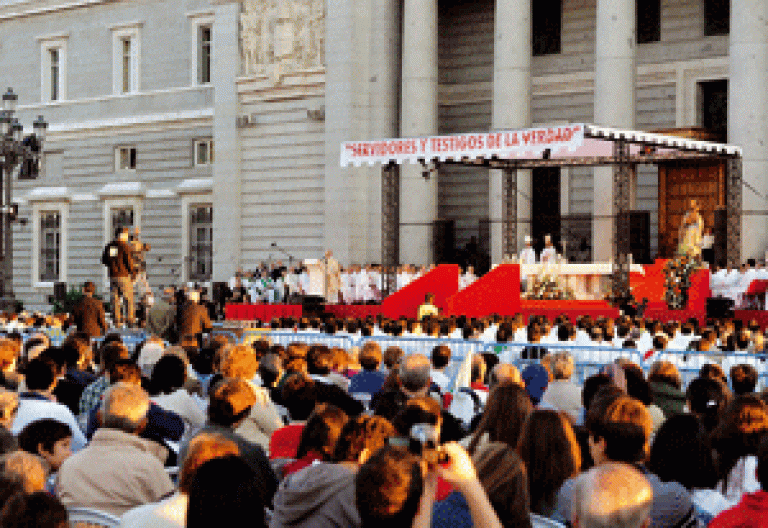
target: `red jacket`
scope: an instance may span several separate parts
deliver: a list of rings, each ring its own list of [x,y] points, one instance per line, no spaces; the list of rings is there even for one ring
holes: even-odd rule
[[[720,513],[709,525],[709,528],[768,528],[768,492],[764,491],[745,494],[737,505]]]

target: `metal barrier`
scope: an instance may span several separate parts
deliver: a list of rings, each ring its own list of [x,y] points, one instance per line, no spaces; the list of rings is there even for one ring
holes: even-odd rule
[[[624,358],[642,367],[647,377],[652,363],[658,360],[670,361],[678,368],[684,387],[695,378],[703,365],[709,363],[719,364],[727,374],[732,366],[743,363],[752,365],[758,371],[758,388],[768,387],[768,355],[759,355],[741,352],[721,352],[710,354],[688,351],[665,351],[646,360],[638,350],[605,346],[588,346],[557,342],[553,343],[543,342],[538,344],[549,352],[568,351],[574,358],[574,381],[581,384],[588,377],[599,372],[602,367],[620,358]],[[292,342],[299,342],[345,348],[358,347],[369,340],[378,342],[382,349],[392,346],[400,347],[406,354],[421,353],[429,356],[435,346],[443,344],[451,347],[453,364],[458,365],[468,353],[492,353],[499,356],[500,361],[513,364],[521,369],[538,360],[526,360],[521,357],[522,350],[532,344],[525,342],[507,342],[503,343],[444,338],[376,336],[367,337],[349,336],[339,336],[313,332],[265,332],[275,344],[287,345]]]

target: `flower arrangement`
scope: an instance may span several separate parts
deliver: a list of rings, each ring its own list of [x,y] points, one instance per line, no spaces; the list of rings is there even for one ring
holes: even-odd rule
[[[664,269],[665,285],[665,292],[664,296],[666,304],[670,310],[681,310],[686,308],[688,304],[688,291],[691,286],[691,277],[693,273],[699,266],[698,260],[687,256],[680,256],[667,262]]]

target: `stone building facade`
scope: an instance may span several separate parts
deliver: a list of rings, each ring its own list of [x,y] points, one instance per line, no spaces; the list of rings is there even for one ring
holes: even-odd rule
[[[315,258],[330,247],[343,264],[374,262],[380,259],[381,181],[379,169],[339,167],[341,141],[585,122],[650,130],[703,127],[744,148],[744,179],[751,190],[744,190],[743,257],[761,257],[768,241],[765,207],[767,158],[768,52],[768,0],[331,0],[119,0],[8,0],[0,3],[0,59],[5,83],[20,94],[20,113],[25,126],[42,113],[52,125],[41,179],[14,183],[24,224],[14,225],[16,296],[41,305],[52,290],[51,277],[73,284],[104,274],[98,256],[115,222],[124,222],[129,211],[150,245],[150,281],[156,285],[207,276],[219,281],[267,259]],[[483,169],[444,167],[427,181],[418,166],[403,169],[401,197],[401,261],[419,263],[433,260],[436,220],[453,220],[456,248],[476,237],[493,262],[501,258],[501,175]],[[518,204],[521,237],[556,210],[562,219],[580,215],[589,220],[578,228],[587,252],[581,258],[607,259],[610,254],[610,171],[572,168],[553,173],[520,174]],[[654,166],[638,172],[632,207],[650,212],[652,253],[657,250],[659,186]],[[58,254],[44,242],[59,233]],[[51,77],[59,80],[55,99]]]

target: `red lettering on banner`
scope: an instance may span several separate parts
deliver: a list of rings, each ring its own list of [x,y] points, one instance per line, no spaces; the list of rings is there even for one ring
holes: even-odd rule
[[[426,151],[426,147],[428,142],[428,139],[420,139],[420,152],[422,152]]]

